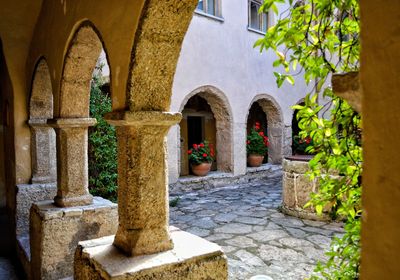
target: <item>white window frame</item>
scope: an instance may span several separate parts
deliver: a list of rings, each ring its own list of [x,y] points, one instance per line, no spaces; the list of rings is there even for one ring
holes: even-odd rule
[[[214,2],[214,13],[208,13],[208,2],[207,0],[203,0],[203,9],[199,9],[198,6],[196,7],[195,11],[197,14],[204,15],[209,17],[214,18],[218,20],[223,20],[222,16],[221,7],[221,1],[223,0],[213,0]]]
[[[252,21],[251,12],[251,4],[253,4],[257,5],[257,12],[262,5],[262,1],[256,0],[248,0],[248,30],[263,34],[265,34],[267,31],[270,25],[270,14],[268,13],[259,13],[257,14],[259,23],[259,27],[255,27],[251,26],[251,19]],[[266,28],[267,29],[263,30],[263,27],[265,23]]]

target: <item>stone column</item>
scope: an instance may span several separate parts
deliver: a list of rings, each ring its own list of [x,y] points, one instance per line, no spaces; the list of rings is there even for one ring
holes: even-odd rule
[[[62,207],[79,206],[91,204],[93,199],[88,190],[88,127],[96,124],[96,120],[92,118],[58,118],[60,119],[49,120],[48,124],[54,128],[56,133],[57,159],[57,195],[54,199],[56,205]]]
[[[118,142],[118,201],[119,227],[113,244],[130,256],[149,254],[165,251],[173,248],[168,227],[169,219],[168,188],[166,154],[166,136],[170,127],[180,121],[181,114],[175,113],[152,111],[142,111],[138,112],[128,112],[112,113],[107,115],[108,122],[116,127]]]
[[[47,119],[32,119],[28,121],[29,127],[30,125],[32,135],[31,139],[32,173],[32,178],[31,180],[33,184],[50,183],[56,182],[56,155],[55,134],[53,128],[47,125]]]

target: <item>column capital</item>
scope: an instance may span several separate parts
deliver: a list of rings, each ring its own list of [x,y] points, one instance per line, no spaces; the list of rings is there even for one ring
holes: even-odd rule
[[[151,111],[125,111],[121,112],[114,112],[106,114],[105,118],[109,124],[116,126],[171,126],[179,123],[182,117],[181,113],[173,112]]]
[[[29,126],[34,128],[39,127],[48,127],[47,121],[49,120],[45,119],[29,119],[28,122],[27,122]]]
[[[80,128],[92,126],[96,124],[97,122],[95,118],[57,118],[55,119],[51,119],[47,120],[47,124],[52,127],[55,128]]]

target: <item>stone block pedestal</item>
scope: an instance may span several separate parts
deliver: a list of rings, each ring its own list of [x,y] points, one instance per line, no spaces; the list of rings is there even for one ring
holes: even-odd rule
[[[30,213],[30,239],[31,261],[31,279],[59,279],[73,275],[73,269],[74,253],[79,241],[106,236],[113,234],[117,231],[118,223],[118,218],[117,205],[109,201],[96,196],[91,205],[60,208],[55,206],[53,201],[44,201],[33,204]]]
[[[170,227],[170,234],[174,245],[174,249],[158,253],[132,257],[128,257],[113,245],[114,236],[110,236],[102,238],[80,242],[76,251],[75,255],[74,280],[101,279],[127,279],[125,280],[147,279],[227,279],[228,275],[226,257],[219,246],[206,240],[173,227]]]

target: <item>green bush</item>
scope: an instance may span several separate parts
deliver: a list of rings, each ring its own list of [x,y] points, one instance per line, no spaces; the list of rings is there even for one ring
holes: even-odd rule
[[[117,145],[115,128],[108,124],[103,117],[105,113],[111,112],[112,108],[111,99],[109,94],[102,92],[101,87],[103,84],[102,79],[100,75],[95,75],[92,79],[90,101],[90,117],[97,119],[97,125],[89,128],[89,144],[88,148],[89,160],[89,189],[91,194],[105,198],[115,202],[117,199]]]

